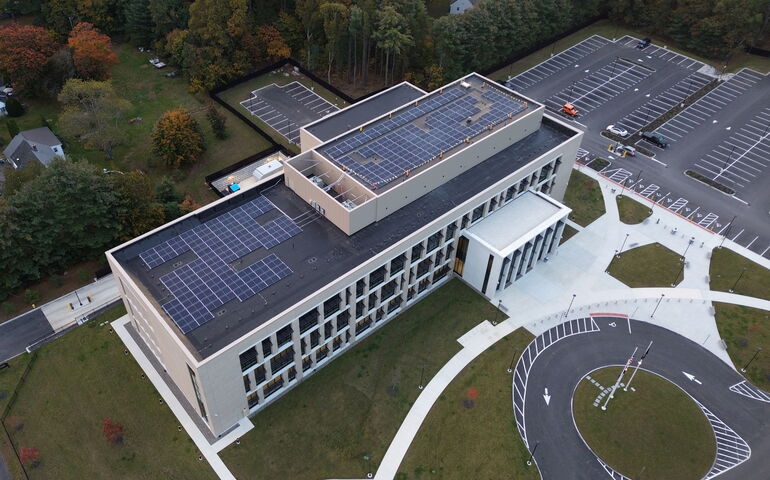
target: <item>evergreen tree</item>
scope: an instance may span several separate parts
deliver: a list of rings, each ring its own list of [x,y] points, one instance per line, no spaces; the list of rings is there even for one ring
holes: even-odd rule
[[[134,45],[148,47],[154,38],[154,27],[152,16],[149,8],[150,0],[129,0],[125,6],[125,31],[128,38]]]

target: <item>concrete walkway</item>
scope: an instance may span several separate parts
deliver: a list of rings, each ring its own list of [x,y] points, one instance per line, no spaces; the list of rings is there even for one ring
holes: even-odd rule
[[[770,310],[770,301],[723,292],[710,292],[708,277],[711,250],[722,241],[721,237],[647,200],[654,212],[643,224],[627,225],[620,223],[615,199],[621,189],[589,169],[584,169],[584,173],[599,180],[607,213],[578,233],[561,247],[556,255],[492,300],[495,305],[500,300],[512,317],[494,327],[486,320],[458,340],[464,346],[428,383],[410,410],[391,443],[374,478],[381,480],[394,478],[415,436],[434,403],[449,384],[471,361],[500,339],[520,327],[525,327],[536,335],[567,319],[603,312],[619,313],[662,326],[682,335],[703,346],[732,367],[732,363],[719,336],[716,324],[712,302],[716,301]],[[685,256],[684,277],[676,288],[649,288],[631,289],[607,274],[605,270],[616,252],[656,242]],[[770,261],[727,240],[725,246],[768,268]],[[620,323],[616,328],[631,328]]]
[[[113,275],[110,274],[42,306],[41,309],[48,319],[54,331],[58,332],[80,322],[83,318],[120,298],[118,287]]]

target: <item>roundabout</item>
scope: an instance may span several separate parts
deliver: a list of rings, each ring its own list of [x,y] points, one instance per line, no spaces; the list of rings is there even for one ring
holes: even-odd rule
[[[719,358],[699,345],[667,329],[618,314],[601,313],[563,322],[542,333],[523,352],[516,365],[513,381],[513,405],[517,427],[543,479],[618,479],[677,478],[764,479],[770,468],[770,441],[761,433],[770,423],[770,404],[740,391],[735,385],[746,386],[744,378]],[[695,473],[685,464],[691,460],[667,452],[666,458],[649,458],[647,462],[675,462],[668,471],[690,471],[691,477],[650,476],[643,460],[639,470],[633,471],[638,464],[625,464],[617,462],[617,457],[626,462],[631,455],[622,455],[622,445],[616,445],[615,450],[603,448],[597,439],[589,434],[591,447],[601,446],[595,451],[587,445],[573,418],[573,397],[585,376],[605,367],[614,365],[614,377],[637,348],[637,352],[631,365],[635,366],[651,340],[655,344],[643,364],[643,369],[662,380],[668,386],[690,398],[681,405],[695,406],[697,415],[688,414],[693,419],[705,420],[704,431],[710,434],[710,458],[698,457],[698,465],[706,465],[702,473]],[[592,383],[589,409],[601,394],[600,404],[606,401],[615,380],[599,374],[601,389]],[[605,411],[597,410],[602,415],[621,410],[633,391],[624,392],[621,385]],[[662,421],[679,421],[680,412],[660,406],[649,405]],[[645,386],[641,369],[630,386]],[[628,430],[626,441],[633,442],[636,433]],[[629,381],[632,371],[631,366],[621,382]],[[648,426],[654,428],[661,424],[653,422]]]

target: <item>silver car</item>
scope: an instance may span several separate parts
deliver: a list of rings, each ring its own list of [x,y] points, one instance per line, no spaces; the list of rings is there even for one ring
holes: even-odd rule
[[[617,126],[613,124],[606,126],[606,130],[614,134],[624,138],[628,136],[628,131],[619,126]]]

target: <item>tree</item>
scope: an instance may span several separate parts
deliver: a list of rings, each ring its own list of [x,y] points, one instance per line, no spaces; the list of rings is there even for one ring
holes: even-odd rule
[[[188,194],[184,199],[179,205],[179,208],[183,214],[187,214],[192,212],[202,207],[190,196]]]
[[[34,161],[20,169],[16,169],[9,165],[6,166],[4,171],[5,177],[5,183],[3,191],[3,195],[7,198],[12,196],[22,189],[24,185],[41,175],[45,168],[39,161]]]
[[[319,4],[318,0],[296,0],[295,5],[296,12],[303,26],[304,30],[306,46],[306,65],[309,69],[313,67],[312,56],[312,50],[314,43],[314,39],[319,29],[321,23],[321,19],[319,11]]]
[[[176,29],[183,29],[187,27],[189,15],[189,7],[192,1],[182,0],[149,0],[148,8],[154,27],[154,40],[160,40],[165,39],[169,32]]]
[[[111,159],[113,147],[121,142],[124,136],[123,126],[118,123],[132,106],[116,94],[110,82],[106,81],[86,81],[78,79],[69,79],[58,96],[63,108],[59,118],[59,126],[64,134],[80,138],[87,147],[101,150]]]
[[[125,31],[129,40],[135,45],[142,46],[149,46],[154,39],[154,29],[153,20],[150,9],[150,0],[128,0],[125,5]]]
[[[49,31],[41,27],[30,25],[20,25],[16,23],[12,23],[0,29],[0,71],[4,74],[5,80],[11,82],[17,90],[23,91],[28,90],[33,91],[36,84],[42,78],[49,60],[59,48],[52,35]]]
[[[326,3],[320,6],[320,13],[323,19],[324,34],[326,38],[327,60],[327,82],[331,84],[331,70],[336,56],[339,49],[339,45],[343,35],[347,32],[349,12],[347,7],[343,4],[339,3]]]
[[[19,456],[22,464],[28,467],[37,467],[40,463],[40,453],[38,447],[23,447],[19,449]]]
[[[114,213],[123,207],[118,196],[106,175],[94,166],[86,162],[75,163],[59,158],[54,160],[38,177],[30,181],[18,192],[6,200],[7,208],[0,208],[0,263],[3,267],[3,273],[0,277],[0,294],[13,291],[25,284],[36,281],[53,271],[60,271],[80,261],[91,258],[111,246],[121,233],[121,225]]]
[[[183,108],[166,111],[159,119],[155,125],[152,134],[152,139],[154,147],[154,153],[160,157],[166,165],[177,168],[189,165],[195,162],[204,150],[203,138],[196,120]]]
[[[396,57],[404,53],[406,48],[414,44],[413,36],[403,32],[407,31],[406,22],[404,18],[393,6],[387,5],[379,11],[377,21],[376,28],[372,36],[377,42],[377,46],[385,52],[385,62],[384,66],[385,80],[385,85],[389,84],[388,78],[389,69],[395,67],[395,61]],[[393,58],[392,67],[390,67],[390,62],[392,56]]]
[[[129,240],[163,224],[164,222],[163,206],[156,201],[155,188],[150,178],[139,171],[128,172],[123,175],[110,175],[111,185],[119,198],[120,206],[114,213],[122,228],[122,240]]]
[[[270,25],[263,25],[258,27],[258,37],[261,43],[264,47],[267,59],[271,61],[277,61],[291,56],[291,48],[287,45],[278,29]]]
[[[118,63],[118,56],[112,51],[110,37],[101,33],[91,23],[81,22],[76,25],[70,33],[67,45],[72,49],[74,66],[78,77],[89,80],[107,80],[110,76],[110,68]]]
[[[177,192],[175,183],[170,177],[163,177],[155,187],[155,196],[158,202],[165,204],[172,202],[177,204],[182,200],[182,196]]]
[[[223,139],[227,138],[228,134],[226,128],[226,117],[222,114],[220,110],[216,108],[212,103],[207,108],[207,118],[212,128],[214,135],[219,139]]]
[[[20,131],[20,130],[16,121],[12,119],[8,119],[6,123],[7,130],[8,130],[9,136],[12,140]]]
[[[119,422],[113,422],[112,418],[107,417],[102,420],[102,428],[104,437],[107,442],[112,445],[118,444],[122,443],[123,439],[124,429],[124,425]]]
[[[45,0],[41,6],[41,16],[46,26],[56,34],[57,39],[64,40],[75,22],[79,21],[80,15],[77,4],[79,0]]]
[[[15,97],[11,97],[6,100],[6,112],[9,117],[21,117],[24,113],[24,108],[20,102]]]
[[[40,298],[40,294],[39,291],[35,290],[27,289],[24,293],[24,298],[26,303],[33,306],[38,302]]]

